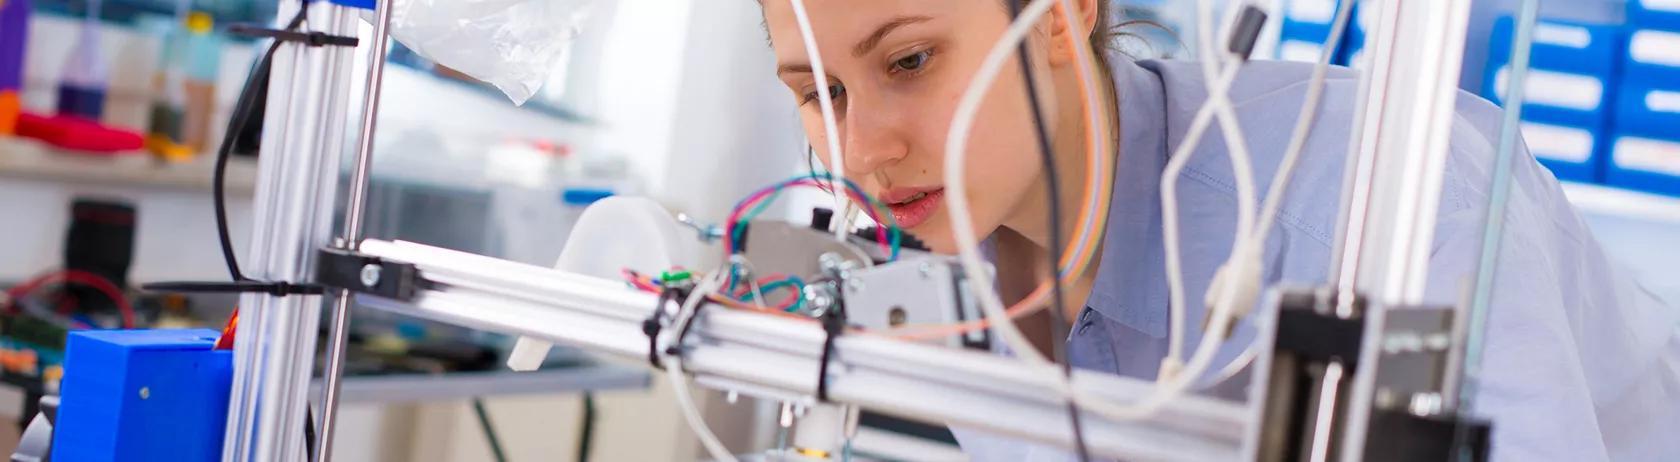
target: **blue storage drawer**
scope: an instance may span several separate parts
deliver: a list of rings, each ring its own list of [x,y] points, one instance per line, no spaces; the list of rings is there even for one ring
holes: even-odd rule
[[[1602,128],[1573,126],[1530,116],[1525,114],[1521,127],[1525,144],[1536,159],[1559,179],[1580,182],[1601,182],[1604,172],[1603,157],[1608,145]]]
[[[1680,196],[1680,82],[1671,87],[1659,87],[1636,85],[1624,85],[1617,102],[1615,138],[1610,151],[1605,181],[1614,185]]]
[[[1542,120],[1601,131],[1608,115],[1617,73],[1617,56],[1621,41],[1617,27],[1550,20],[1541,20],[1536,27],[1531,55],[1524,110],[1525,116],[1532,115]],[[1513,20],[1509,16],[1498,20],[1490,37],[1489,60],[1483,82],[1482,95],[1502,105],[1508,79]]]
[[[1606,183],[1616,186],[1676,196],[1680,196],[1680,137],[1662,137],[1633,132],[1624,132],[1618,134],[1611,147],[1611,159],[1606,174]]]
[[[1680,87],[1680,31],[1669,31],[1650,29],[1634,29],[1629,32],[1624,59],[1624,82],[1661,86]]]
[[[1680,0],[1627,0],[1627,20],[1628,24],[1639,27],[1657,29],[1680,30]]]

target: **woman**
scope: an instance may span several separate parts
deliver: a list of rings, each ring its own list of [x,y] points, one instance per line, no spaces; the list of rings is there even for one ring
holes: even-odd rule
[[[1493,455],[1501,460],[1648,460],[1680,456],[1680,338],[1675,327],[1680,315],[1617,274],[1562,194],[1555,180],[1525,152],[1519,153],[1489,325],[1478,411],[1494,419]],[[1101,0],[1076,0],[1075,24],[1056,11],[1042,18],[1027,44],[1058,175],[1068,179],[1084,178],[1086,140],[1073,42],[1092,49],[1096,68],[1105,70],[1103,105],[1113,123],[1098,134],[1118,148],[1107,228],[1097,264],[1068,287],[1065,307],[1074,327],[1065,345],[1073,366],[1147,379],[1155,378],[1167,349],[1168,317],[1160,199],[1161,171],[1207,95],[1196,63],[1133,60],[1110,50],[1106,6]],[[939,252],[955,251],[942,183],[944,148],[953,109],[982,59],[1011,20],[1006,2],[966,0],[806,0],[837,115],[846,176],[890,204],[896,220]],[[994,243],[1004,299],[1019,299],[1046,270],[1050,204],[1023,75],[1013,64],[989,91],[970,140],[965,176],[976,231]],[[1308,284],[1326,281],[1357,83],[1353,73],[1338,69],[1327,80],[1323,107],[1264,249],[1263,281],[1268,287],[1282,283]],[[1431,263],[1430,303],[1455,303],[1474,264],[1499,124],[1499,110],[1484,100],[1462,93],[1458,99]],[[1178,186],[1186,294],[1202,294],[1231,249],[1236,201],[1225,143],[1212,134],[1201,141]],[[1259,191],[1267,188],[1299,111],[1311,65],[1255,61],[1245,64],[1229,94],[1254,159]],[[828,160],[815,80],[792,6],[785,0],[762,1],[780,78],[796,97],[817,159]],[[959,429],[964,449],[980,460],[1066,459],[1065,452]],[[1075,228],[1082,183],[1069,180],[1057,190],[1064,233]],[[1199,297],[1191,296],[1187,323],[1197,332],[1203,311]],[[1240,338],[1227,343],[1222,359],[1242,348]]]

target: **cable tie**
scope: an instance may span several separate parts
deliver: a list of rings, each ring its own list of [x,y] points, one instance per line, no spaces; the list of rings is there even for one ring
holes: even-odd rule
[[[839,308],[827,310],[822,319],[825,334],[818,372],[816,397],[821,402],[830,402],[828,394],[828,373],[835,341],[844,331],[845,321],[844,315]]]
[[[232,35],[255,38],[271,38],[279,41],[300,43],[312,47],[331,46],[356,47],[360,41],[356,37],[327,34],[319,31],[305,32],[272,29],[246,24],[235,24],[228,27],[228,32]]]
[[[659,354],[658,345],[658,337],[663,328],[665,320],[665,305],[677,294],[678,288],[666,287],[661,290],[655,308],[648,318],[643,321],[642,331],[648,338],[649,343],[647,356],[650,365],[657,369],[664,370]]]
[[[200,293],[260,293],[278,297],[294,295],[320,295],[326,293],[326,287],[318,284],[308,283],[297,284],[283,281],[272,282],[247,279],[239,281],[181,281],[163,282],[141,285],[140,290],[151,292]]]

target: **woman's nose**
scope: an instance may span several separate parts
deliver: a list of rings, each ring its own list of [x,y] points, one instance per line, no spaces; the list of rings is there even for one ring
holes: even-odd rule
[[[904,158],[909,153],[908,144],[903,136],[902,125],[897,122],[901,118],[883,101],[854,97],[849,103],[846,115],[844,138],[845,167],[847,175],[865,175],[873,173]]]

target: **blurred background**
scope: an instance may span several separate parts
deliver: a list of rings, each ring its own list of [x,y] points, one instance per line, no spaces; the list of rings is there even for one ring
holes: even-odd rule
[[[17,421],[33,414],[34,397],[56,390],[65,330],[85,328],[223,326],[234,309],[234,297],[142,294],[134,288],[149,281],[226,279],[212,213],[210,185],[216,146],[233,137],[227,185],[232,243],[240,256],[248,249],[260,123],[242,133],[223,133],[260,43],[226,33],[231,23],[273,24],[277,4],[261,0],[0,0],[0,218],[0,351],[0,451],[16,440]],[[594,201],[615,195],[645,195],[704,220],[717,221],[746,191],[806,170],[806,145],[790,97],[775,77],[755,1],[658,2],[592,1],[576,37],[537,95],[517,107],[492,86],[430,62],[398,43],[392,47],[380,112],[368,237],[407,240],[544,266],[554,264],[577,213]],[[370,310],[357,311],[337,452],[341,460],[667,460],[688,460],[700,454],[664,388],[639,365],[610,364],[560,347],[541,372],[517,375],[500,371],[512,339]],[[1651,289],[1674,304],[1680,296],[1680,136],[1680,5],[1653,0],[1542,1],[1522,130],[1531,150],[1560,180],[1601,243]],[[1496,102],[1504,86],[1516,0],[1475,1],[1460,86]],[[1338,0],[1276,0],[1260,57],[1313,62],[1322,50]],[[1193,58],[1192,1],[1123,0],[1117,14],[1164,25],[1132,31],[1143,37],[1121,44],[1136,57]],[[858,452],[890,458],[962,459],[946,430],[872,415],[858,441]],[[775,406],[713,394],[704,398],[709,421],[735,449],[775,445]],[[1359,68],[1368,16],[1359,6],[1334,62]],[[796,219],[826,197],[807,195],[783,201],[771,214]]]

